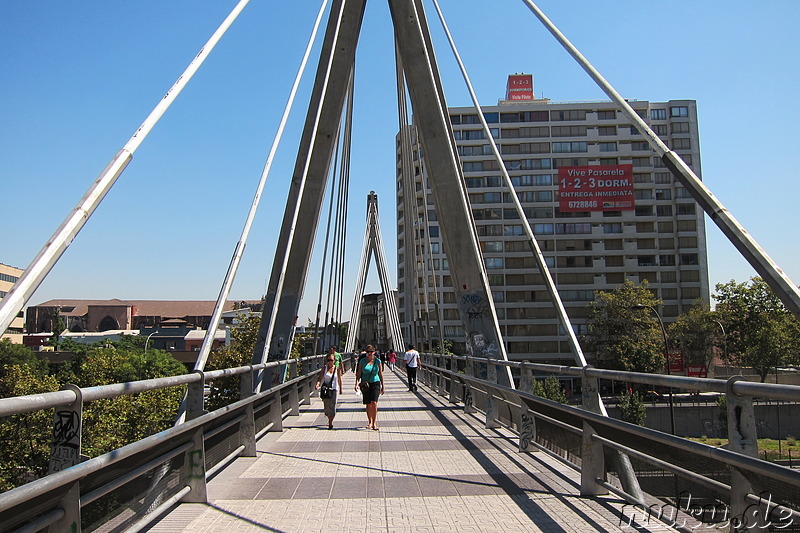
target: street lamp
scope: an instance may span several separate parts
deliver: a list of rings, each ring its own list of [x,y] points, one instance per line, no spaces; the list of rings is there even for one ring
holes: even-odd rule
[[[631,307],[638,310],[649,309],[656,316],[662,332],[664,344],[664,354],[666,363],[667,375],[671,376],[669,353],[668,339],[665,327],[662,319],[655,307],[644,304],[637,304]],[[675,436],[675,422],[673,396],[671,385],[668,389],[669,405],[670,413],[671,433]]]
[[[149,341],[152,336],[157,332],[155,331],[152,332],[152,333],[147,336],[144,348],[144,353],[146,353],[148,346]]]
[[[727,336],[723,324],[718,320],[712,319],[712,321],[718,325],[722,333],[723,337],[723,360],[725,365],[726,373],[726,380],[728,379],[729,375],[728,361],[727,350]]]

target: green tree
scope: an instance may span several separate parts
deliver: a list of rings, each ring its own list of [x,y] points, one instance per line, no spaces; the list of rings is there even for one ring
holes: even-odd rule
[[[645,280],[640,286],[627,279],[623,284],[611,291],[595,291],[595,301],[590,303],[589,324],[589,336],[585,339],[597,367],[647,373],[661,371],[664,367],[664,345],[662,333],[656,317],[647,309],[633,309],[638,305],[657,307],[662,302],[653,296]]]
[[[244,317],[240,315],[237,325],[230,330],[231,343],[211,352],[206,366],[207,370],[212,370],[245,366],[251,364],[253,356],[253,352],[258,336],[260,317],[256,316]],[[209,394],[206,399],[206,409],[211,410],[216,410],[240,399],[240,375],[216,379],[209,383],[210,389]]]
[[[686,364],[701,365],[708,368],[714,356],[714,349],[724,346],[721,327],[716,321],[715,315],[706,303],[698,299],[687,312],[678,316],[675,322],[668,326],[668,331],[673,343],[672,348],[679,346],[683,352]]]
[[[184,391],[184,387],[171,388],[91,402],[84,405],[82,452],[92,458],[168,428],[173,425]],[[95,344],[89,349],[76,374],[78,387],[86,387],[150,379],[182,374],[187,370],[166,351],[151,349],[146,353],[123,342],[119,348],[112,343],[108,345]]]
[[[797,361],[800,337],[800,324],[795,316],[786,309],[782,303],[761,278],[755,277],[748,283],[737,283],[733,280],[724,284],[717,284],[715,296],[717,316],[725,328],[727,352],[729,358],[738,365],[753,368],[764,383],[771,369]]]
[[[641,426],[644,425],[646,417],[646,407],[639,392],[632,393],[625,391],[621,397],[618,405],[621,420]]]
[[[566,403],[567,400],[565,392],[559,380],[555,376],[551,375],[544,380],[534,380],[533,386],[534,390],[534,394],[543,398],[560,403]]]
[[[19,415],[13,415],[0,420],[0,491],[5,491],[46,474],[51,445],[53,413],[50,409]],[[42,361],[30,350],[25,346],[11,343],[6,338],[0,341],[0,397],[11,397],[57,391],[59,387],[57,380],[48,374],[47,361]]]

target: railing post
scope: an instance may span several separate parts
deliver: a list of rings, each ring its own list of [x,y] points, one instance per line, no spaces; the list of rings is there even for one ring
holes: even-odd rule
[[[291,410],[290,415],[296,416],[300,416],[300,398],[298,390],[299,383],[295,383],[290,386],[289,392],[289,401]]]
[[[532,369],[527,365],[525,361],[522,361],[520,364],[521,371],[520,378],[520,389],[522,392],[533,393],[533,380]]]
[[[726,387],[727,419],[729,444],[728,449],[747,456],[758,458],[757,432],[753,406],[752,398],[735,394],[733,390],[734,383],[744,379],[742,376],[734,376],[727,380]],[[764,519],[769,514],[769,510],[760,510],[757,505],[750,506],[745,498],[748,493],[759,494],[760,487],[753,487],[750,481],[735,467],[731,467],[731,499],[730,503],[732,531],[744,530],[742,526],[765,528]]]
[[[255,409],[254,402],[250,402],[245,409],[245,418],[242,422],[240,428],[240,444],[244,446],[241,456],[246,457],[256,457],[256,432]],[[253,377],[252,364],[251,370],[242,374],[240,380],[240,399],[244,399],[253,395]]]
[[[464,387],[464,413],[467,414],[475,413],[477,410],[474,406],[474,398],[472,392],[471,387],[468,382],[465,382]]]
[[[61,390],[71,390],[75,395],[75,400],[69,405],[62,408],[57,408],[54,413],[51,455],[49,461],[48,474],[63,470],[82,462],[81,453],[82,427],[82,411],[83,405],[81,389],[77,386],[72,384],[66,384]]]
[[[526,452],[531,451],[532,445],[536,438],[536,427],[535,418],[529,408],[527,403],[524,399],[520,399],[521,409],[520,415],[519,442],[519,452]]]
[[[268,424],[273,424],[269,432],[282,432],[283,409],[282,402],[282,395],[281,391],[273,392],[273,397],[271,405],[269,407],[269,415]]]
[[[456,391],[456,387],[460,386],[460,380],[455,376],[458,376],[457,364],[457,360],[452,359],[455,364],[451,364],[451,371],[454,373],[450,375],[449,398],[449,403],[458,403],[458,395]]]
[[[187,398],[186,421],[191,420],[203,415],[206,412],[204,408],[204,387],[205,383],[204,372],[200,370],[197,370],[192,373],[199,375],[199,380],[188,384],[187,389]]]
[[[600,406],[600,400],[598,379],[587,375],[586,370],[593,367],[587,365],[582,370],[581,377],[582,399],[582,405],[585,410],[597,413],[602,413],[602,410]]]
[[[608,494],[608,490],[597,481],[605,478],[605,460],[602,444],[592,438],[595,432],[591,425],[584,421],[583,423],[581,461],[581,483],[580,492],[582,496],[591,496]]]
[[[486,359],[487,369],[487,380],[492,383],[497,383],[497,368],[490,357]]]
[[[493,396],[491,389],[487,389],[487,403],[486,414],[485,429],[493,429],[501,426],[497,420],[496,406],[496,402]]]
[[[193,503],[207,503],[206,470],[205,459],[203,428],[201,425],[193,432],[193,447],[186,452],[182,473],[183,483],[190,488],[189,492],[181,498],[180,502]]]
[[[58,505],[65,513],[59,520],[52,524],[47,529],[48,533],[60,533],[64,532],[77,533],[81,533],[82,529],[81,524],[80,487],[79,482],[75,482],[64,495]]]
[[[249,397],[255,394],[254,389],[255,376],[257,371],[253,370],[253,365],[249,365],[251,370],[242,374],[240,380],[240,399],[244,399]]]

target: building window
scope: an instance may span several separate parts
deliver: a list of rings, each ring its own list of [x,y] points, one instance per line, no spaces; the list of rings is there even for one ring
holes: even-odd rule
[[[598,110],[597,113],[597,119],[600,120],[611,120],[616,119],[616,110]]]
[[[536,234],[542,234],[540,235],[549,234],[554,234],[554,224],[550,223],[538,223],[533,225],[533,232]]]
[[[634,196],[636,200],[647,200],[652,199],[652,189],[638,189],[634,191]]]
[[[632,142],[631,143],[631,150],[634,151],[649,151],[652,149],[647,141],[634,141]]]
[[[586,110],[560,110],[558,111],[550,111],[550,121],[561,121],[586,120]]]
[[[667,172],[655,172],[654,175],[654,182],[657,184],[668,184],[672,183],[672,175]]]
[[[651,109],[650,112],[650,116],[651,120],[666,120],[666,109]]]
[[[553,126],[551,129],[551,135],[554,137],[574,137],[578,136],[585,137],[587,134],[587,130],[586,126]]]
[[[684,122],[671,123],[672,134],[676,134],[689,133],[689,123]]]
[[[698,258],[698,254],[694,253],[695,254],[680,254],[680,265],[699,265]]]
[[[663,137],[668,135],[668,128],[666,124],[657,124],[652,126],[653,131],[660,137],[664,138]]]
[[[622,233],[622,223],[603,223],[604,233],[607,234],[618,233]]]
[[[672,149],[691,149],[691,140],[688,138],[677,138],[672,140]]]
[[[656,266],[655,256],[649,255],[642,256],[637,256],[638,266]]]
[[[599,151],[602,152],[612,152],[617,151],[617,143],[615,142],[600,142],[599,145]]]
[[[660,217],[663,216],[672,216],[673,213],[671,205],[657,205],[656,208],[656,215]]]
[[[655,199],[658,200],[671,200],[672,196],[671,190],[669,189],[656,189],[655,192]]]
[[[696,211],[695,204],[677,204],[676,208],[678,215],[694,215]]]
[[[576,142],[556,142],[552,143],[552,151],[555,153],[584,152],[588,152],[587,142],[583,141],[578,141]]]
[[[601,136],[613,136],[617,135],[617,127],[615,126],[602,126],[598,127],[598,134]]]
[[[653,206],[636,206],[635,209],[635,216],[652,216],[653,214]]]
[[[632,163],[634,167],[651,167],[652,165],[650,157],[632,157]]]
[[[439,227],[437,226],[430,226],[429,229],[429,236],[433,238],[434,237],[439,237]]]
[[[520,236],[524,234],[523,229],[521,225],[504,225],[503,228],[503,234],[506,236]]]
[[[503,252],[504,250],[503,241],[486,241],[481,243],[482,251],[490,253],[494,253]]]
[[[684,106],[675,106],[670,108],[670,118],[681,118],[689,116],[688,107]]]
[[[487,269],[500,269],[504,268],[504,257],[486,257],[485,260]]]
[[[482,161],[475,162],[463,162],[463,168],[464,172],[479,172],[484,170],[484,166]]]

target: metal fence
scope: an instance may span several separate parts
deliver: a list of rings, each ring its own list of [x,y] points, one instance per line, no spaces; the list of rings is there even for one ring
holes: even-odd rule
[[[465,412],[484,413],[487,428],[503,426],[517,433],[520,452],[545,450],[581,472],[581,495],[596,495],[614,492],[632,504],[622,512],[632,520],[653,517],[687,530],[699,527],[728,527],[730,531],[761,530],[800,531],[800,471],[759,459],[753,397],[777,399],[792,402],[800,402],[800,387],[747,382],[738,377],[722,380],[660,375],[504,361],[494,359],[424,354],[420,380],[454,403],[463,403]],[[729,441],[727,448],[716,447],[608,417],[599,395],[598,380],[610,380],[687,390],[725,394],[727,401],[727,422]],[[581,383],[581,405],[569,405],[547,400],[534,394],[534,372],[540,377],[549,375],[577,377]],[[518,385],[516,389],[497,385],[498,367],[510,367]]]
[[[59,532],[102,531],[109,532],[141,530],[178,502],[206,502],[206,480],[239,456],[256,456],[256,440],[268,431],[281,431],[283,417],[299,413],[300,404],[310,403],[310,395],[324,356],[320,355],[297,359],[120,384],[86,388],[69,387],[65,390],[22,397],[0,399],[0,417],[51,408],[71,414],[68,418],[77,420],[71,441],[55,442],[52,462],[65,468],[0,495],[0,532],[31,533],[39,531]],[[187,388],[186,422],[103,455],[81,462],[75,461],[74,442],[80,441],[80,421],[83,402],[111,398],[178,386]],[[206,382],[238,375],[241,380],[241,400],[209,413],[203,410]],[[286,367],[286,382],[259,393],[252,393],[255,373],[271,367]]]

